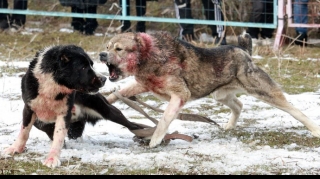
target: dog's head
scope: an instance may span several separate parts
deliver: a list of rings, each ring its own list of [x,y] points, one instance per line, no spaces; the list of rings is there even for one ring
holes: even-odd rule
[[[100,53],[100,61],[106,63],[109,71],[110,77],[109,76],[110,81],[114,82],[129,76],[135,74],[139,64],[143,62],[143,60],[148,58],[151,54],[151,51],[154,49],[155,43],[154,39],[149,35],[145,33],[127,33],[119,34],[114,37],[107,43],[106,50]]]
[[[93,68],[93,62],[85,51],[81,47],[73,45],[63,45],[57,46],[49,47],[38,53],[38,59],[40,59],[40,69],[41,73],[46,73],[51,74],[54,81],[60,85],[66,86],[67,88],[82,92],[87,93],[93,94],[98,92],[100,88],[104,86],[106,79],[106,77],[101,74],[97,73]]]

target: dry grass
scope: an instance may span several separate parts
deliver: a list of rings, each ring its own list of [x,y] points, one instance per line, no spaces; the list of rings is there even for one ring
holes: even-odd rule
[[[16,69],[11,66],[9,62],[16,61],[30,61],[38,50],[47,46],[62,44],[74,44],[82,46],[87,52],[97,52],[91,56],[93,59],[98,60],[98,53],[104,49],[104,46],[110,37],[108,36],[87,36],[77,33],[65,33],[59,32],[60,27],[68,27],[71,18],[55,17],[30,16],[27,20],[27,28],[41,28],[44,32],[35,32],[30,35],[21,35],[20,33],[0,32],[0,60],[5,62],[9,65],[0,68],[0,77],[3,73],[12,74],[25,71],[27,69]],[[312,92],[319,89],[320,79],[320,68],[319,47],[310,45],[304,48],[286,44],[277,51],[273,51],[271,46],[259,46],[254,48],[254,54],[264,57],[260,59],[254,59],[254,62],[268,73],[281,85],[285,92],[292,94],[307,92]],[[179,174],[179,171],[174,171],[164,168],[158,168],[154,170],[142,171],[118,171],[116,166],[93,165],[80,163],[76,158],[71,161],[64,161],[63,165],[68,167],[52,170],[47,168],[37,161],[19,161],[12,159],[0,159],[0,175],[40,174],[47,175],[78,175],[115,174],[119,175],[126,174],[138,175],[145,174]],[[254,135],[255,142],[259,139],[261,145],[265,145],[281,147],[288,143],[297,143],[299,147],[316,147],[320,145],[319,141],[312,138],[302,137],[296,137],[293,133],[273,132],[264,131],[262,136],[261,132],[249,133],[242,130],[241,131],[225,132],[221,132],[220,137],[225,138],[232,136],[239,138],[244,142],[250,144]],[[102,33],[109,32],[110,36],[117,32],[109,29],[114,29],[121,24],[116,21],[99,19],[100,26],[97,30],[98,33]],[[175,34],[178,28],[178,24],[154,23],[147,23],[147,29],[152,30],[166,30]],[[47,6],[43,5],[42,8],[68,10],[56,3]],[[228,35],[237,34],[243,29],[228,27],[230,30]],[[211,47],[214,45],[201,42],[192,42],[196,45],[206,47]],[[29,158],[34,158],[37,154],[28,153],[23,154]],[[148,10],[157,5],[156,2],[148,3]],[[286,172],[279,168],[279,171],[274,171],[275,174]],[[258,168],[264,168],[268,171],[268,166],[255,166]],[[30,4],[40,2],[35,0],[31,0]],[[153,12],[158,14],[162,11],[159,9]],[[207,30],[206,28],[200,27],[196,30]],[[206,156],[200,156],[204,161]],[[210,171],[210,174],[215,174],[215,171]],[[238,173],[241,174],[255,174],[253,173]],[[165,1],[165,5],[172,2]],[[308,173],[308,171],[301,171],[301,173]],[[219,112],[224,112],[224,107]],[[206,109],[206,105],[200,107]],[[213,137],[219,137],[218,133],[217,135]]]

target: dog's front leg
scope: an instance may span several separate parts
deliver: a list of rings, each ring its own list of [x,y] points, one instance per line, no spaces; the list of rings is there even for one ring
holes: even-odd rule
[[[149,91],[145,88],[135,80],[133,80],[133,81],[123,88],[119,90],[119,93],[124,97],[129,97],[145,92]],[[117,101],[119,99],[112,93],[106,97],[107,101],[111,104]]]
[[[30,120],[30,122],[26,125],[28,126],[23,126],[26,124],[22,124],[21,127],[19,134],[17,138],[13,144],[11,146],[4,150],[3,155],[12,155],[16,153],[21,153],[24,151],[26,143],[29,137],[29,134],[34,123],[36,119],[36,114],[35,114],[31,111],[27,111],[29,112],[28,114],[30,115],[26,115],[26,107],[24,110],[24,120]],[[29,119],[26,119],[27,118]]]
[[[170,124],[178,115],[182,108],[185,103],[178,95],[172,94],[169,103],[164,112],[164,114],[163,116],[157,125],[156,129],[153,135],[149,144],[149,147],[153,148],[160,144],[166,134],[167,131]]]
[[[42,163],[48,167],[53,168],[60,166],[61,163],[59,158],[64,142],[64,140],[67,135],[67,131],[66,124],[65,120],[64,115],[59,115],[57,118],[54,131],[52,145],[51,143],[51,148],[46,160]]]

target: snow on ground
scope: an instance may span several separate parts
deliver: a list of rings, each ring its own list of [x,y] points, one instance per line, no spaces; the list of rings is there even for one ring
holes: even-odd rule
[[[266,145],[258,145],[259,139],[248,144],[241,141],[242,138],[223,131],[215,125],[205,123],[182,121],[177,120],[173,121],[169,128],[168,133],[176,131],[191,136],[198,136],[191,142],[177,139],[172,141],[167,145],[151,149],[146,145],[141,145],[133,141],[134,135],[128,130],[117,124],[104,120],[93,126],[87,124],[82,138],[77,140],[66,139],[66,148],[62,150],[61,161],[66,161],[79,157],[81,162],[115,167],[119,170],[127,169],[138,170],[151,170],[161,168],[165,168],[183,173],[208,174],[216,173],[223,174],[251,173],[256,174],[271,174],[275,173],[286,174],[320,174],[320,146],[314,147],[306,147],[293,143],[280,147],[273,147]],[[303,125],[288,114],[278,109],[272,107],[250,96],[243,95],[239,97],[244,105],[238,124],[237,131],[255,133],[259,132],[266,133],[271,131],[296,133],[299,137],[312,138],[311,134]],[[0,152],[12,144],[18,135],[22,119],[23,101],[22,103],[20,86],[21,78],[21,73],[11,75],[4,74],[0,79]],[[319,91],[294,95],[285,94],[288,100],[320,126],[320,115],[319,110],[320,98]],[[230,112],[215,113],[202,108],[203,105],[212,107],[212,111],[217,111],[228,108],[217,103],[210,96],[187,103],[184,108],[195,114],[205,114],[222,126],[228,121]],[[32,159],[43,161],[49,151],[50,141],[46,134],[33,127],[27,145],[27,153],[37,153],[40,157]],[[118,100],[114,105],[121,110],[130,121],[153,125],[147,118]],[[108,81],[100,92],[109,92],[126,84],[132,77],[114,83]],[[28,68],[29,62],[0,61],[0,66],[7,66],[21,68]],[[95,62],[94,68],[107,76],[106,66],[99,62]],[[149,99],[147,103],[164,109],[167,102],[158,103]],[[32,160],[24,153],[16,156],[14,160]],[[70,33],[69,29],[61,29],[61,32]],[[155,114],[155,118],[159,119],[162,114]],[[96,52],[88,52],[92,56]],[[258,55],[252,58],[260,58]],[[252,119],[252,123],[246,122]],[[70,166],[60,166],[66,168]]]
[[[213,171],[220,174],[232,174],[242,172],[268,174],[273,170],[285,169],[283,174],[294,174],[301,171],[319,174],[320,162],[320,147],[293,149],[298,145],[294,143],[281,148],[256,145],[256,141],[249,144],[244,143],[236,136],[222,131],[217,126],[209,124],[175,120],[171,125],[168,132],[178,131],[180,133],[192,136],[199,136],[191,142],[177,139],[172,141],[166,146],[162,146],[152,149],[133,141],[133,134],[125,128],[109,121],[101,121],[96,126],[87,125],[82,139],[74,140],[66,140],[67,148],[62,150],[61,161],[69,160],[73,157],[80,158],[82,163],[93,163],[111,166],[117,166],[118,170],[127,169],[137,169],[146,170],[164,167],[185,173],[191,172],[202,174],[209,174]],[[239,98],[244,104],[237,130],[253,132],[270,130],[288,132],[295,132],[302,137],[312,137],[306,128],[297,128],[303,125],[287,113],[270,106],[249,96],[242,95]],[[20,86],[21,79],[20,74],[6,75],[0,78],[0,147],[1,151],[13,143],[17,136],[21,125],[23,105]],[[310,118],[320,125],[320,115],[319,111],[320,97],[319,91],[314,93],[306,93],[295,95],[286,95],[287,99]],[[28,152],[38,153],[41,157],[33,159],[43,161],[50,148],[50,140],[43,132],[33,127],[27,144]],[[122,102],[117,102],[113,104],[120,109],[129,120],[146,124],[153,125],[148,119]],[[212,110],[218,110],[225,107],[218,104],[209,96],[189,103],[184,107],[195,113],[207,112],[201,110],[200,106],[206,104],[212,106]],[[208,112],[210,118],[222,125],[227,122],[230,112],[217,114]],[[106,92],[120,87],[133,77],[115,83],[108,81],[101,91]],[[19,68],[28,66],[29,62],[10,62],[9,66],[15,66]],[[103,72],[107,70],[104,64],[96,62],[94,66],[97,71]],[[256,121],[247,126],[242,119],[251,119]],[[22,154],[15,160],[27,160],[27,155]],[[146,103],[157,106],[156,102],[150,100]],[[163,110],[167,103],[163,102],[160,106]],[[0,62],[0,66],[9,64]],[[160,114],[154,117],[160,118]],[[270,170],[265,170],[266,166]]]

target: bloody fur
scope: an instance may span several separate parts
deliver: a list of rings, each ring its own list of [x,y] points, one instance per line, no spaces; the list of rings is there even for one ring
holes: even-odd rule
[[[251,55],[252,53],[252,43],[250,35],[246,34],[240,35],[238,39],[238,46],[232,45],[227,45],[211,48],[201,48],[182,40],[173,37],[167,32],[156,32],[151,34],[130,32],[116,35],[108,42],[105,51],[100,53],[100,60],[106,63],[110,73],[115,74],[109,79],[112,81],[117,81],[129,76],[135,76],[134,80],[127,86],[118,91],[123,96],[128,97],[151,91],[158,98],[169,101],[162,117],[159,121],[149,143],[149,147],[154,147],[161,143],[166,133],[171,122],[175,119],[182,108],[188,101],[201,98],[211,94],[215,100],[229,107],[232,113],[228,122],[224,127],[226,130],[235,128],[243,106],[241,102],[236,95],[242,93],[253,96],[263,101],[288,113],[307,127],[315,137],[320,137],[320,128],[317,124],[288,102],[278,84],[265,72],[253,63]],[[114,94],[110,94],[106,99],[111,103],[115,102],[117,98]],[[116,59],[122,59],[120,62]]]
[[[3,151],[4,155],[12,155],[16,153],[21,153],[25,150],[26,143],[29,137],[29,132],[33,126],[45,132],[52,141],[51,147],[47,157],[43,163],[45,165],[53,168],[60,165],[60,154],[64,144],[64,140],[67,136],[71,139],[75,139],[82,136],[86,123],[94,125],[100,120],[107,119],[124,126],[131,130],[143,129],[145,127],[128,121],[119,109],[108,103],[104,96],[97,91],[105,85],[106,77],[96,72],[93,68],[93,62],[85,51],[81,47],[73,45],[61,45],[57,46],[48,47],[37,52],[35,58],[31,61],[28,69],[21,81],[22,98],[25,104],[23,111],[23,120],[18,137],[12,145]]]

